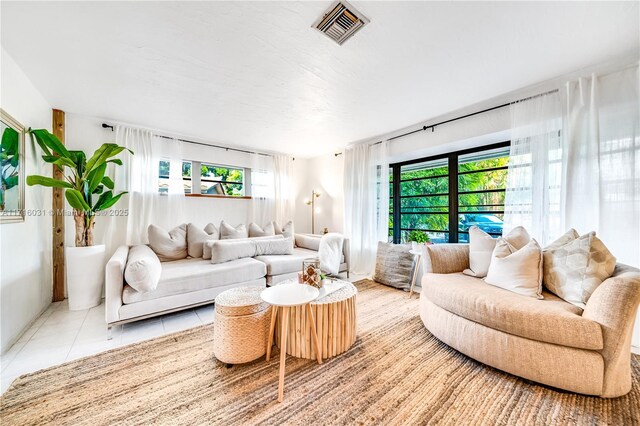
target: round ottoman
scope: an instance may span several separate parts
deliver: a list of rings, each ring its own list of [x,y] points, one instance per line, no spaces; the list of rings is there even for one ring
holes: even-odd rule
[[[229,364],[237,364],[249,362],[259,358],[266,354],[267,337],[270,324],[271,306],[260,299],[260,294],[265,288],[258,286],[232,288],[221,293],[215,298],[214,311],[214,355],[220,361]]]

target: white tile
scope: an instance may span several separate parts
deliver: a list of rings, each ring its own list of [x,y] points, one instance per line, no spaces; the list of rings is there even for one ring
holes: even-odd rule
[[[198,326],[203,325],[201,320],[194,310],[188,310],[164,316],[163,315],[162,320],[164,327],[166,333],[171,333],[181,331]]]
[[[47,368],[54,365],[61,364],[66,358],[70,350],[71,346],[70,344],[66,347],[44,347],[37,351],[24,352],[24,348],[2,373],[4,375],[24,374]]]
[[[155,319],[141,321],[123,325],[121,341],[124,344],[134,343],[160,336],[165,334],[163,324],[161,318],[153,318]]]
[[[204,325],[205,324],[212,323],[214,319],[214,307],[213,303],[208,305],[204,305],[195,309],[196,313]]]
[[[14,359],[15,359],[26,343],[26,341],[17,341],[10,349],[0,356],[0,368],[3,372]]]

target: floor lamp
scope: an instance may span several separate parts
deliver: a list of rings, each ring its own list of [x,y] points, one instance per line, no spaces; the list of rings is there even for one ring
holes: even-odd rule
[[[310,201],[309,199],[305,200],[305,204],[310,205],[311,207],[311,218],[312,234],[315,234],[315,198],[319,197],[321,195],[320,193],[315,191],[316,190],[312,190],[312,195]]]

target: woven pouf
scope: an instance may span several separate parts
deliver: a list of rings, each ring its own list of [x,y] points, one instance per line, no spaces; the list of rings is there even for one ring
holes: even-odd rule
[[[228,364],[238,364],[252,361],[265,355],[270,322],[271,306],[261,300],[260,295],[264,287],[251,286],[234,288],[223,292],[215,298],[214,313],[214,354],[217,359]]]

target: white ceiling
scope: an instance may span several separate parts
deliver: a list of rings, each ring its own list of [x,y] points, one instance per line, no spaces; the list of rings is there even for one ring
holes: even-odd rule
[[[341,47],[309,27],[331,2],[86,2],[16,3],[1,1],[1,43],[53,106],[68,112],[96,116],[221,143],[310,157],[336,150],[351,142],[378,135],[587,66],[639,51],[639,2],[543,2],[539,3],[473,2],[351,2],[372,22]]]

